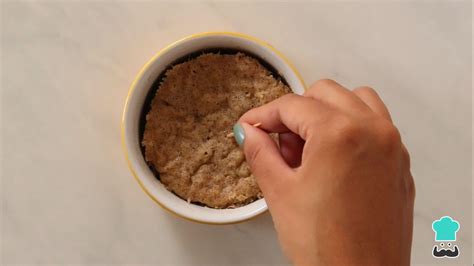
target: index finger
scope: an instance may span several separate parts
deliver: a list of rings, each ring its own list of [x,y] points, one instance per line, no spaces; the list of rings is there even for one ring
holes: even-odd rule
[[[273,133],[277,133],[292,132],[298,134],[302,139],[307,140],[310,134],[309,128],[320,122],[328,119],[331,108],[319,100],[290,93],[283,96],[271,102],[259,107],[250,110],[241,117],[239,121],[251,124],[261,123],[260,128]]]

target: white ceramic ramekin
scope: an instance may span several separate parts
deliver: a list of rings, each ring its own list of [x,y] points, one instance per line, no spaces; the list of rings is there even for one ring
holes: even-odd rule
[[[294,93],[303,94],[305,87],[304,82],[296,70],[281,53],[270,45],[253,37],[238,33],[224,32],[207,32],[192,35],[171,44],[160,51],[144,66],[132,84],[127,97],[122,120],[122,141],[125,154],[130,170],[144,191],[157,203],[165,209],[179,216],[193,221],[211,224],[226,224],[244,221],[256,216],[266,211],[267,207],[265,200],[261,199],[242,207],[231,209],[212,209],[188,203],[166,189],[162,183],[156,178],[145,162],[140,146],[139,123],[144,103],[148,93],[156,79],[176,60],[194,52],[216,48],[238,50],[255,55],[273,67],[286,81]]]

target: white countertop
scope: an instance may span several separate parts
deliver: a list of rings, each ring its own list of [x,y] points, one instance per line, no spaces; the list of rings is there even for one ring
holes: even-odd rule
[[[469,1],[452,3],[367,3],[356,1],[350,4],[317,2],[244,4],[211,2],[200,4],[153,3],[126,1],[71,2],[59,1],[44,3],[3,1],[1,5],[2,55],[1,117],[2,259],[3,264],[78,264],[229,265],[275,265],[288,263],[280,251],[270,215],[265,215],[238,225],[214,226],[197,224],[169,215],[143,193],[131,175],[125,162],[120,143],[120,123],[122,110],[129,86],[142,65],[162,47],[182,37],[197,32],[219,30],[244,32],[267,41],[287,55],[300,71],[308,84],[323,77],[332,78],[351,88],[360,85],[369,85],[377,89],[387,104],[410,152],[417,191],[412,262],[417,265],[448,261],[431,258],[435,238],[430,223],[444,215],[450,215],[461,223],[457,244],[462,256],[447,262],[469,264],[472,249],[471,94],[471,7]]]

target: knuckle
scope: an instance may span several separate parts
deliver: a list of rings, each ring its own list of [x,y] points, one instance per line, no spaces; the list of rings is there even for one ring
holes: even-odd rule
[[[336,84],[337,84],[334,80],[330,79],[321,79],[317,81],[311,86],[312,89],[320,87],[325,87],[332,86]]]
[[[379,142],[384,149],[389,152],[400,150],[402,145],[401,144],[401,137],[400,133],[396,127],[391,123],[387,121],[382,120],[379,124],[377,128],[377,134]]]
[[[276,101],[278,101],[280,103],[289,101],[293,101],[298,100],[301,96],[298,95],[294,93],[288,93],[275,100]]]
[[[366,86],[362,86],[357,88],[353,91],[355,92],[363,94],[366,94],[377,95],[377,93],[372,87]]]

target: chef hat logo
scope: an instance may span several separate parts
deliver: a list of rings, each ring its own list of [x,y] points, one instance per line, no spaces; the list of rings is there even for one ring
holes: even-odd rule
[[[437,220],[435,220],[432,224],[432,228],[435,233],[435,241],[456,241],[456,234],[459,230],[460,226],[459,222],[453,219],[449,216],[445,216]]]

